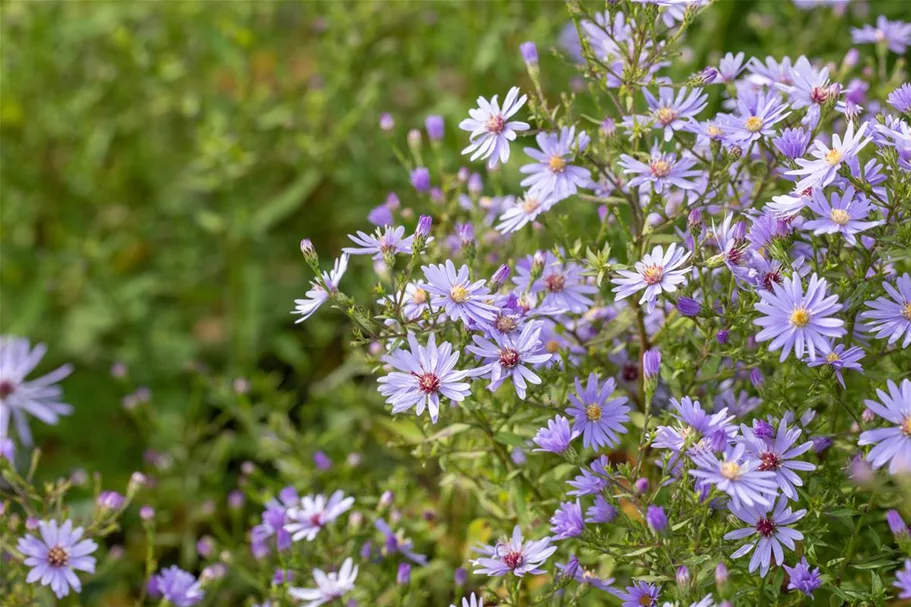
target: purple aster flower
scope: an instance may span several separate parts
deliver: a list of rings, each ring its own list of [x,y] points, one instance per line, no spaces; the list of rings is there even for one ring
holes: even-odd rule
[[[729,450],[720,462],[710,450],[704,448],[691,451],[691,456],[697,468],[688,473],[701,480],[703,484],[715,485],[719,490],[729,495],[732,499],[732,503],[736,506],[744,505],[749,506],[769,506],[774,500],[778,490],[775,472],[760,470],[761,461],[747,457],[745,451],[746,447],[741,443]]]
[[[678,401],[675,397],[670,399],[670,405],[676,412],[671,414],[679,423],[675,426],[659,426],[656,431],[656,437],[652,444],[654,448],[669,449],[680,454],[689,445],[707,449],[722,450],[727,446],[728,440],[736,434],[737,428],[732,422],[735,416],[729,414],[726,407],[713,414],[705,411],[698,400],[693,400],[687,396]]]
[[[647,507],[646,518],[648,525],[655,533],[662,533],[667,528],[668,520],[665,512],[662,507],[655,505],[651,505]]]
[[[486,546],[474,549],[485,556],[472,561],[475,566],[474,573],[485,574],[489,576],[503,576],[509,573],[521,577],[526,574],[537,575],[545,572],[539,567],[556,551],[557,547],[551,545],[552,538],[548,537],[537,541],[524,541],[520,527],[516,524],[511,540],[503,539],[493,546]]]
[[[32,445],[32,438],[27,419],[27,413],[46,423],[56,425],[60,416],[72,414],[73,406],[62,402],[62,388],[56,384],[72,372],[72,365],[66,364],[47,374],[31,380],[26,380],[26,376],[32,372],[44,356],[47,349],[44,344],[37,344],[33,349],[27,339],[9,336],[0,337],[0,439],[7,438],[10,416],[15,422],[19,440],[26,446]]]
[[[115,491],[103,491],[97,496],[96,503],[97,507],[102,510],[119,510],[123,505],[125,501],[125,497],[121,494]]]
[[[478,376],[489,376],[491,382],[488,388],[492,391],[496,391],[505,380],[511,379],[519,398],[525,400],[528,383],[541,384],[541,378],[525,365],[538,365],[547,361],[552,357],[551,353],[545,352],[540,337],[542,325],[539,321],[526,324],[519,336],[497,332],[491,332],[490,336],[493,340],[477,335],[473,336],[474,345],[467,346],[468,351],[490,362],[477,369],[474,374]]]
[[[629,182],[628,187],[640,187],[646,193],[653,191],[660,194],[667,188],[674,186],[687,190],[697,189],[697,184],[689,180],[694,177],[702,176],[703,172],[699,170],[691,170],[697,163],[697,159],[689,156],[682,157],[678,160],[676,154],[663,154],[657,146],[652,149],[648,165],[626,154],[621,155],[619,165],[624,169],[624,173],[635,175]]]
[[[676,292],[678,285],[686,283],[686,275],[690,267],[680,268],[690,256],[690,252],[678,247],[676,243],[672,243],[665,252],[661,245],[654,247],[651,253],[647,253],[641,261],[635,263],[635,272],[624,270],[619,271],[620,277],[612,280],[617,287],[612,290],[617,294],[616,299],[621,300],[641,290],[645,289],[639,301],[639,305],[646,304],[649,315],[655,308],[657,297],[663,292]]]
[[[642,89],[656,127],[664,129],[664,141],[669,141],[673,138],[674,132],[682,129],[685,124],[706,108],[708,96],[699,87],[690,90],[685,87],[678,89],[675,96],[675,89],[668,87],[660,87],[658,99],[646,88]]]
[[[811,278],[805,295],[800,277],[796,275],[783,280],[781,285],[775,284],[772,291],[758,290],[760,301],[755,304],[755,309],[764,315],[753,323],[764,328],[756,335],[756,342],[771,341],[769,351],[782,350],[779,362],[784,362],[793,348],[798,359],[802,359],[806,347],[811,361],[816,359],[816,349],[826,349],[828,338],[838,338],[845,334],[844,321],[830,316],[841,309],[837,295],[826,297],[828,285],[825,279],[821,279],[814,273]]]
[[[541,306],[558,310],[576,313],[585,313],[594,302],[589,296],[598,292],[598,288],[585,282],[585,278],[583,274],[584,268],[578,264],[570,261],[560,262],[553,254],[548,252],[540,278],[534,282],[530,290],[531,293],[546,293]],[[517,268],[518,276],[513,279],[519,288],[524,290],[530,278],[530,267],[520,263]]]
[[[585,528],[585,524],[583,519],[581,506],[578,499],[574,502],[563,502],[559,508],[550,519],[551,527],[551,531],[554,535],[554,539],[561,540],[579,536]]]
[[[520,172],[528,175],[519,183],[524,187],[529,187],[529,192],[541,198],[553,197],[557,202],[577,193],[578,189],[592,187],[591,173],[588,169],[570,164],[577,153],[584,151],[590,140],[587,134],[582,130],[576,138],[575,127],[564,127],[559,134],[542,132],[537,135],[536,139],[540,150],[529,147],[524,148],[525,153],[537,162],[521,166]]]
[[[367,216],[368,221],[372,224],[379,227],[390,225],[394,222],[394,219],[392,211],[388,205],[382,204],[372,209]]]
[[[831,149],[817,139],[813,142],[814,148],[810,153],[816,160],[808,160],[801,158],[794,160],[801,168],[785,172],[785,175],[804,176],[796,185],[795,191],[802,191],[808,188],[824,188],[834,181],[842,164],[857,156],[858,152],[870,142],[871,138],[862,138],[867,129],[868,123],[862,123],[855,133],[855,123],[850,121],[843,139],[837,134],[833,134]]]
[[[501,109],[496,95],[489,101],[480,96],[477,101],[479,107],[468,111],[471,118],[460,121],[459,128],[470,132],[470,145],[463,149],[462,154],[472,154],[470,160],[489,158],[488,168],[494,168],[498,162],[506,162],[509,157],[509,142],[515,140],[517,132],[525,131],[530,128],[527,123],[507,120],[518,112],[528,99],[526,95],[519,97],[519,87],[512,87],[508,93]]]
[[[338,285],[347,268],[349,258],[349,254],[343,254],[334,263],[333,270],[322,273],[322,277],[311,282],[311,289],[306,294],[306,299],[295,299],[296,308],[291,313],[302,315],[294,324],[302,322],[311,316],[330,298],[330,294],[338,291]]]
[[[573,492],[569,490],[568,495],[580,496],[597,494],[607,487],[610,475],[608,468],[610,464],[607,456],[603,455],[591,463],[590,469],[585,467],[580,467],[581,474],[577,476],[567,483],[574,488]]]
[[[174,565],[162,570],[148,581],[148,594],[153,598],[161,598],[178,607],[190,607],[201,602],[205,594],[200,584],[194,576]]]
[[[904,563],[904,568],[896,572],[896,580],[893,584],[893,586],[899,589],[899,599],[911,599],[911,559],[906,559]]]
[[[900,386],[891,380],[887,381],[888,393],[877,388],[877,394],[882,404],[872,400],[864,400],[865,405],[880,417],[894,424],[890,427],[871,430],[861,433],[858,443],[860,446],[875,445],[866,456],[866,460],[870,462],[875,470],[889,462],[889,474],[905,473],[911,471],[911,380],[903,379]]]
[[[894,286],[885,281],[881,284],[889,297],[881,297],[865,302],[868,309],[861,312],[861,318],[866,320],[865,327],[874,333],[876,337],[882,339],[888,336],[890,344],[896,343],[904,336],[902,347],[907,348],[911,343],[911,276],[907,272],[898,278]]]
[[[865,230],[880,225],[882,221],[863,221],[869,214],[873,206],[866,197],[855,197],[855,190],[853,186],[848,186],[840,197],[836,192],[828,200],[821,189],[814,189],[811,201],[807,206],[821,218],[807,221],[803,224],[803,229],[812,230],[815,235],[841,233],[848,245],[852,246],[856,245],[855,235]]]
[[[739,440],[745,445],[748,455],[759,461],[758,470],[773,472],[779,489],[788,498],[794,500],[798,499],[798,494],[796,488],[804,484],[796,471],[808,472],[815,470],[816,466],[811,463],[794,459],[809,450],[812,446],[812,441],[808,441],[795,447],[794,444],[802,434],[802,430],[798,428],[788,429],[786,421],[781,421],[776,435],[766,438],[757,436],[752,429],[745,425],[741,425],[742,438]]]
[[[904,84],[892,91],[887,98],[887,103],[892,106],[900,112],[906,113],[911,111],[911,83],[904,83]]]
[[[429,304],[429,296],[425,288],[427,286],[422,282],[416,283],[408,283],[405,288],[405,293],[402,310],[406,319],[411,320],[415,320],[421,317],[426,310],[434,310]],[[394,299],[390,298],[394,303]]]
[[[720,252],[720,256],[723,262],[738,280],[744,280],[750,276],[750,270],[747,264],[748,260],[747,251],[748,247],[745,238],[745,227],[743,222],[732,223],[733,215],[728,213],[723,220],[721,228],[717,228],[713,219],[712,228],[712,234]]]
[[[723,539],[736,540],[756,536],[730,556],[735,559],[745,555],[755,548],[749,564],[749,572],[753,572],[758,568],[763,579],[768,572],[773,554],[776,562],[780,567],[784,562],[784,552],[781,545],[795,551],[795,542],[804,539],[803,534],[789,526],[803,517],[807,511],[803,509],[796,512],[792,512],[786,499],[780,499],[774,507],[765,508],[760,506],[746,507],[732,505],[731,510],[738,518],[751,526],[726,533]]]
[[[463,381],[474,372],[470,370],[458,371],[454,369],[460,355],[449,342],[443,342],[437,347],[434,333],[429,334],[427,345],[422,347],[413,333],[408,333],[409,351],[400,348],[383,357],[384,361],[396,370],[379,379],[379,392],[386,397],[386,402],[392,405],[393,415],[416,407],[416,415],[422,415],[425,409],[429,409],[432,422],[436,423],[439,413],[440,396],[446,397],[454,402],[461,402],[470,392],[470,384]]]
[[[568,395],[571,405],[566,412],[574,418],[573,432],[582,434],[584,446],[598,449],[604,447],[613,447],[620,441],[619,435],[627,432],[623,422],[629,421],[627,400],[625,396],[610,398],[616,390],[616,381],[610,377],[601,385],[598,374],[591,373],[584,389],[579,378],[575,378],[576,393]]]
[[[718,72],[721,77],[721,81],[725,83],[730,83],[734,81],[744,68],[744,52],[739,52],[736,56],[729,52],[720,60]]]
[[[338,600],[353,589],[358,573],[358,566],[353,564],[353,560],[349,557],[343,563],[338,571],[326,573],[315,567],[312,572],[316,588],[291,587],[288,592],[291,596],[299,601],[307,601],[302,603],[303,607],[315,607]]]
[[[471,320],[481,325],[487,325],[496,318],[496,308],[485,301],[489,295],[489,291],[485,286],[485,279],[471,282],[468,265],[462,265],[457,272],[452,261],[447,259],[446,264],[422,266],[427,283],[426,289],[432,296],[432,304],[436,307],[441,307],[450,320],[460,320],[468,325]]]
[[[751,74],[746,78],[750,83],[760,87],[776,86],[778,84],[791,85],[793,81],[791,73],[792,63],[790,57],[783,57],[780,62],[773,57],[767,56],[764,62],[756,57],[751,57],[747,64],[747,69]]]
[[[359,247],[345,247],[342,252],[352,255],[371,255],[374,260],[382,261],[385,255],[406,254],[410,255],[412,251],[412,243],[414,236],[404,237],[405,230],[404,226],[395,227],[387,226],[383,228],[378,228],[374,234],[370,235],[360,231],[355,235],[347,236]]]
[[[780,134],[772,140],[773,144],[780,153],[790,160],[802,157],[806,153],[812,134],[799,127],[795,128],[787,128],[780,132]]]
[[[17,548],[25,557],[24,564],[31,569],[25,581],[31,585],[40,580],[41,586],[49,586],[59,599],[68,595],[71,589],[77,593],[81,592],[81,583],[73,570],[95,573],[96,558],[90,556],[97,548],[97,544],[89,539],[82,539],[84,531],[82,527],[73,528],[73,523],[69,519],[59,526],[56,520],[38,522],[39,536],[27,535],[19,539]]]
[[[805,56],[800,56],[789,71],[794,84],[777,84],[778,88],[788,93],[793,109],[808,108],[807,113],[801,123],[811,127],[815,127],[819,119],[821,108],[829,98],[835,94],[830,84],[828,67],[824,67],[819,70],[814,69]]]
[[[793,567],[783,566],[789,577],[788,590],[797,590],[813,599],[813,592],[821,586],[820,569],[811,569],[805,556]]]
[[[577,582],[584,585],[588,585],[601,590],[612,591],[613,578],[602,579],[596,575],[594,571],[583,568],[575,556],[571,555],[568,564],[556,563],[556,567],[560,572],[559,576],[565,578],[572,578]]]
[[[594,505],[589,507],[586,512],[586,522],[595,524],[606,523],[613,521],[617,514],[617,509],[611,504],[601,495],[596,495]]]
[[[291,507],[287,511],[287,522],[284,526],[284,530],[291,534],[293,542],[304,538],[308,541],[313,541],[321,530],[351,508],[355,500],[352,496],[346,497],[341,490],[337,490],[327,499],[323,494],[307,495],[300,499],[300,505]]]
[[[865,357],[865,353],[863,349],[856,346],[846,349],[844,344],[831,345],[828,341],[826,347],[820,350],[821,357],[807,363],[809,367],[816,367],[824,365],[831,367],[833,369],[838,381],[844,389],[845,385],[842,373],[843,369],[855,370],[863,373],[862,365],[858,361]]]
[[[624,592],[617,593],[618,598],[622,601],[622,607],[657,607],[661,589],[659,586],[641,581],[634,581],[632,585],[626,587]]]
[[[543,213],[551,209],[559,200],[553,195],[541,197],[528,191],[522,199],[512,198],[499,217],[499,224],[495,227],[499,232],[506,234],[518,231],[529,223],[534,221]]]
[[[412,561],[421,566],[426,566],[428,560],[426,556],[415,552],[413,541],[405,537],[403,531],[393,532],[384,519],[380,518],[375,521],[374,526],[384,535],[384,542],[380,553],[385,557],[395,554],[400,554]]]
[[[727,132],[727,142],[742,146],[756,141],[763,137],[772,137],[776,132],[775,125],[790,114],[778,93],[773,91],[759,92],[756,99],[747,99],[744,95],[737,99],[736,114],[721,116],[720,121]]]
[[[876,22],[876,26],[865,25],[861,28],[852,28],[851,32],[852,42],[856,44],[884,44],[893,52],[903,56],[911,42],[911,23],[899,21],[889,21],[886,17],[881,15]]]
[[[546,429],[543,427],[539,429],[532,441],[540,447],[535,452],[550,452],[559,454],[565,452],[569,447],[570,442],[579,434],[571,432],[568,420],[562,416],[558,415],[548,421]]]

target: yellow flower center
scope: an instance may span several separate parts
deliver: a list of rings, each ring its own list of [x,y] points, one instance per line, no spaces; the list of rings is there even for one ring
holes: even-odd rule
[[[652,175],[658,177],[665,177],[670,174],[671,167],[670,163],[664,160],[660,159],[651,163],[649,167]]]
[[[805,309],[807,308],[796,308],[792,313],[790,319],[791,323],[796,327],[801,328],[806,326],[810,321],[810,313]]]
[[[745,127],[751,132],[758,132],[762,127],[762,121],[759,117],[755,116],[750,116],[745,122]]]
[[[707,133],[712,137],[717,137],[722,135],[723,131],[718,127],[710,124],[707,128]]]
[[[911,302],[906,302],[902,310],[902,316],[906,319],[910,321],[911,321]]]
[[[557,173],[562,173],[567,165],[566,161],[563,157],[554,155],[556,156],[552,156],[549,162],[549,168],[552,172]]]
[[[422,304],[426,303],[427,299],[427,292],[423,289],[419,288],[415,290],[411,301],[415,304]]]
[[[911,415],[905,417],[901,425],[902,432],[907,436],[911,437]]]
[[[739,477],[741,473],[741,469],[738,463],[733,461],[726,461],[721,464],[720,470],[722,475],[729,480],[733,480]]]
[[[834,148],[825,154],[825,159],[827,163],[831,166],[835,166],[841,162],[843,158],[843,154],[838,150]]]
[[[657,110],[656,114],[658,121],[665,125],[666,125],[672,122],[676,119],[678,114],[675,110],[671,108],[664,107]]]
[[[591,404],[586,407],[586,418],[590,421],[597,421],[601,419],[602,414],[602,410],[600,406],[596,404]]]
[[[552,354],[557,353],[560,349],[560,344],[555,340],[549,340],[545,346],[546,351]]]
[[[455,302],[460,304],[465,302],[469,299],[469,294],[465,286],[457,285],[451,288],[450,295],[451,299]]]
[[[649,285],[653,285],[659,283],[663,277],[664,269],[662,266],[654,265],[649,265],[642,273],[643,280]]]
[[[838,354],[834,352],[830,352],[826,357],[826,361],[830,364],[834,362],[839,361],[840,359]]]
[[[537,210],[540,205],[539,201],[533,197],[526,197],[523,203],[523,210],[527,213],[532,213]]]
[[[830,216],[831,220],[838,225],[843,226],[847,224],[850,220],[850,216],[846,210],[842,209],[836,209],[831,210]]]

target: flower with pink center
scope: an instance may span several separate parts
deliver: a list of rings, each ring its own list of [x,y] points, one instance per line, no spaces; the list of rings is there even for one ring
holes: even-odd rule
[[[526,94],[519,97],[519,87],[512,87],[508,93],[501,108],[496,95],[488,101],[480,96],[477,101],[478,108],[469,110],[470,118],[462,120],[459,125],[459,129],[470,132],[470,144],[462,150],[462,154],[472,154],[470,160],[489,159],[488,168],[494,168],[498,162],[507,162],[510,153],[509,142],[516,140],[516,133],[528,130],[529,126],[526,122],[508,120],[523,107],[527,100]]]
[[[341,490],[336,490],[328,499],[322,494],[304,496],[300,501],[299,507],[292,507],[287,510],[286,515],[289,522],[284,525],[284,529],[292,535],[292,541],[303,539],[313,541],[321,530],[351,508],[355,501],[355,497],[346,497]]]
[[[749,526],[726,534],[723,539],[734,540],[753,538],[730,556],[735,559],[754,551],[748,567],[751,573],[759,568],[761,577],[765,577],[770,568],[773,555],[776,563],[780,566],[784,564],[784,552],[782,545],[791,550],[796,550],[795,542],[805,538],[802,533],[789,526],[804,517],[808,511],[802,509],[793,513],[786,499],[779,499],[776,505],[767,508],[762,506],[745,506],[731,505],[731,512]]]
[[[470,562],[476,566],[473,572],[490,576],[503,576],[509,574],[521,577],[527,574],[534,575],[545,573],[541,567],[548,558],[556,551],[557,547],[551,545],[552,538],[548,537],[537,541],[525,541],[520,527],[515,525],[511,539],[503,539],[493,546],[481,546],[474,549],[483,556]]]
[[[663,292],[675,292],[679,285],[686,283],[686,274],[691,270],[689,266],[681,268],[692,253],[677,247],[677,243],[671,243],[666,252],[660,244],[635,264],[635,272],[627,270],[619,270],[620,277],[613,280],[616,287],[612,290],[617,294],[616,299],[621,300],[641,290],[645,290],[639,301],[639,305],[646,304],[649,314],[654,310],[658,296]]]
[[[528,384],[541,384],[541,378],[527,367],[541,364],[551,359],[552,354],[546,351],[540,339],[542,328],[542,322],[530,322],[524,326],[520,335],[508,334],[492,331],[489,338],[477,335],[473,337],[474,344],[467,347],[468,351],[488,361],[487,364],[477,369],[475,375],[487,376],[492,380],[488,388],[492,391],[496,391],[505,380],[511,379],[519,399],[525,399]]]

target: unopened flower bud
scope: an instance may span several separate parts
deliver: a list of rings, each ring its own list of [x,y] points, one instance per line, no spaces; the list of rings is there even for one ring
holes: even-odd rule
[[[431,182],[430,173],[428,169],[424,167],[418,167],[412,171],[410,176],[411,182],[416,191],[420,193],[425,193],[429,191],[431,186]]]
[[[96,500],[96,506],[102,510],[119,510],[123,505],[125,501],[124,496],[115,491],[103,491],[98,496]]]
[[[534,42],[525,42],[519,45],[522,57],[526,65],[530,69],[538,66],[539,59],[536,46]]]
[[[642,494],[646,493],[649,489],[649,482],[647,478],[643,477],[637,480],[634,484],[634,488],[637,493]]]
[[[390,506],[393,502],[394,498],[394,492],[387,490],[382,493],[380,498],[378,502],[378,507],[383,508]]]
[[[717,343],[723,345],[727,343],[729,338],[729,330],[725,329],[721,329],[716,334],[716,339]]]
[[[607,137],[613,137],[616,133],[616,124],[614,120],[610,118],[604,118],[601,122],[600,127],[602,131]]]
[[[316,451],[313,455],[313,460],[315,465],[319,470],[324,471],[331,469],[332,465],[332,461],[326,453],[322,451]]]
[[[412,151],[415,153],[419,152],[422,144],[422,136],[420,131],[416,129],[411,129],[407,135],[407,142]]]
[[[508,265],[502,264],[492,276],[490,284],[490,290],[493,292],[497,291],[507,280],[511,271]]]
[[[388,132],[395,128],[395,122],[391,114],[387,113],[382,113],[379,119],[379,125],[382,130]]]
[[[425,120],[425,126],[429,139],[433,142],[437,142],[443,138],[444,134],[444,120],[442,116],[436,115],[430,115]]]
[[[691,579],[689,570],[686,566],[680,566],[676,572],[676,581],[679,587],[685,588],[690,585]]]
[[[657,349],[653,348],[646,351],[643,356],[643,367],[644,377],[648,380],[655,379],[659,375],[661,360],[661,352]]]
[[[896,538],[907,538],[909,535],[909,527],[904,521],[899,512],[893,509],[889,509],[886,514],[886,519],[890,529]]]
[[[145,521],[149,521],[155,518],[155,511],[153,507],[147,505],[140,508],[139,513],[141,519]]]
[[[476,173],[472,173],[468,179],[467,187],[470,194],[474,196],[480,195],[483,190],[483,181],[480,174]]]
[[[472,224],[468,223],[465,223],[458,227],[458,234],[460,239],[460,243],[463,248],[469,248],[475,244],[475,236]]]
[[[723,587],[727,583],[729,576],[728,570],[724,563],[720,563],[716,566],[715,573],[715,579],[716,583],[719,587]]]
[[[411,565],[403,562],[399,564],[396,577],[396,583],[399,585],[409,585],[411,578]]]
[[[692,318],[698,315],[702,307],[700,303],[694,299],[682,295],[677,302],[677,309],[683,316]]]
[[[662,533],[667,528],[668,520],[665,512],[662,507],[654,505],[650,505],[647,510],[646,515],[646,520],[650,528],[656,533]]]
[[[459,568],[455,570],[454,578],[455,584],[460,587],[465,585],[467,581],[468,577],[467,570],[463,568]]]

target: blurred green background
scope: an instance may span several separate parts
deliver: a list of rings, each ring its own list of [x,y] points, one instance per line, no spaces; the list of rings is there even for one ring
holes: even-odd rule
[[[509,86],[529,84],[517,49],[522,40],[538,41],[548,90],[566,91],[574,70],[549,52],[569,18],[563,2],[489,2],[3,2],[0,112],[2,176],[0,330],[49,343],[50,353],[41,369],[72,360],[77,370],[64,384],[67,400],[76,406],[76,414],[54,429],[33,424],[49,455],[50,474],[80,466],[122,478],[139,466],[148,437],[140,436],[119,403],[126,390],[108,371],[117,360],[128,365],[131,383],[150,387],[156,407],[181,411],[190,382],[185,371],[202,365],[231,380],[266,371],[303,403],[314,380],[326,376],[343,357],[345,334],[339,313],[323,310],[307,324],[293,325],[292,300],[306,292],[311,276],[298,251],[298,240],[309,235],[326,263],[344,245],[346,232],[368,228],[364,215],[394,190],[408,203],[408,173],[398,165],[388,139],[403,148],[406,132],[434,112],[446,117],[448,155],[453,168],[464,142],[456,126],[478,94],[504,94]],[[824,56],[833,48],[843,48],[849,23],[836,20],[828,9],[804,13],[788,2],[720,2],[702,17],[673,73],[685,77],[729,49],[764,54],[787,35],[790,50]],[[870,22],[880,13],[899,15],[907,4],[885,1],[869,7]],[[386,110],[394,115],[397,127],[388,135],[377,128],[378,118]],[[356,286],[367,264],[355,264],[345,282]],[[806,35],[821,28],[830,33],[823,37]]]

